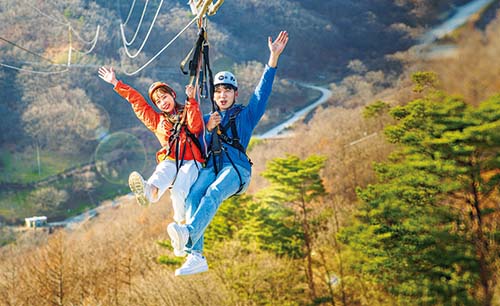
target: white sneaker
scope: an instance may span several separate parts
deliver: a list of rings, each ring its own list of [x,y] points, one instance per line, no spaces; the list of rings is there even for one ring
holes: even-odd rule
[[[167,228],[168,235],[170,236],[171,242],[174,249],[174,254],[176,250],[180,255],[182,253],[188,241],[189,237],[189,232],[186,226],[184,225],[180,225],[174,222],[168,225]]]
[[[138,172],[134,171],[129,176],[129,181],[128,179],[130,189],[135,195],[137,201],[140,205],[145,206],[146,206],[150,204],[150,202],[146,195],[146,183],[143,178]]]
[[[208,265],[205,257],[198,253],[193,253],[188,255],[186,262],[182,265],[183,266],[175,271],[175,276],[182,276],[200,273],[208,271]]]

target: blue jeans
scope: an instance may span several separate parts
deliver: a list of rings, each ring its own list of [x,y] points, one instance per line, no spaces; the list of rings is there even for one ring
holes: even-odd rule
[[[239,191],[240,187],[240,180],[237,172],[232,165],[225,165],[216,177],[214,167],[202,168],[200,171],[197,179],[191,188],[188,196],[186,200],[186,224],[190,234],[190,238],[186,246],[186,250],[189,254],[193,251],[202,253],[203,249],[203,237],[206,229],[215,215],[221,203]],[[246,191],[250,182],[251,172],[244,168],[236,166],[241,176],[243,185],[242,189],[239,193]]]

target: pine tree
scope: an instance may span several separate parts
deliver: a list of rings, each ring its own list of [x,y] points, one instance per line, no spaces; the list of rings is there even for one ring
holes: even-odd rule
[[[315,200],[326,194],[319,171],[325,166],[326,158],[324,157],[313,155],[303,160],[296,156],[289,155],[284,158],[277,158],[270,161],[262,175],[271,182],[271,187],[265,191],[265,197],[267,202],[288,205],[295,211],[296,217],[300,221],[303,236],[304,250],[304,255],[306,259],[306,273],[311,299],[313,302],[316,298],[316,293],[315,284],[313,276],[313,267],[312,254],[314,238],[311,228],[312,219],[309,215],[311,207]]]
[[[239,230],[244,226],[245,220],[245,211],[253,199],[251,195],[245,194],[243,195],[235,196],[228,199],[221,205],[209,226],[205,234],[206,246],[212,245],[211,241],[219,241],[231,239],[236,237]]]
[[[491,305],[494,287],[496,283],[494,260],[498,253],[498,242],[488,238],[498,236],[494,229],[499,227],[493,216],[499,213],[492,204],[500,182],[500,97],[494,97],[484,102],[475,110],[460,98],[447,95],[435,88],[437,77],[431,73],[417,73],[413,78],[416,83],[416,91],[424,93],[423,97],[391,110],[391,114],[398,123],[385,129],[389,142],[400,145],[400,149],[391,156],[390,162],[376,167],[380,182],[357,192],[363,203],[355,222],[342,233],[343,240],[360,256],[353,261],[352,266],[374,278],[401,302],[416,304],[450,303],[455,304],[474,304],[480,301],[485,305]],[[483,292],[478,296],[474,295],[476,291]]]
[[[213,250],[217,251],[220,247],[219,243],[224,244],[233,239],[239,240],[246,246],[248,251],[254,251],[254,247],[264,251],[269,251],[279,256],[287,256],[291,258],[302,258],[303,254],[302,245],[302,231],[295,221],[295,214],[293,210],[288,207],[275,203],[271,203],[248,194],[238,196],[231,197],[222,204],[213,220],[205,233],[206,244],[209,251]]]

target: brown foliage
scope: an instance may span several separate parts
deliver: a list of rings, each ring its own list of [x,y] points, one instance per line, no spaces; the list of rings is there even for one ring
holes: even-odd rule
[[[174,276],[173,268],[157,263],[156,258],[168,251],[159,247],[157,242],[166,238],[165,228],[170,216],[169,201],[164,198],[158,203],[148,208],[138,207],[133,198],[127,196],[116,200],[120,205],[101,211],[98,217],[86,223],[76,224],[67,229],[57,230],[55,234],[51,235],[37,231],[28,234],[41,234],[32,237],[36,239],[19,240],[18,244],[0,249],[0,291],[1,305],[178,305],[182,304],[203,305],[222,305],[229,301],[240,302],[227,289],[234,284],[221,282],[220,268],[216,268],[216,261],[210,272],[190,277],[182,278]],[[285,290],[284,277],[270,281],[274,289],[276,285]],[[269,262],[268,267],[279,265],[279,261]],[[216,252],[213,257],[218,258],[217,253],[226,258],[226,253]],[[267,262],[266,257],[261,257],[262,263]],[[259,271],[265,274],[267,268]],[[294,270],[290,266],[288,272]],[[247,273],[241,270],[237,273]]]
[[[323,110],[319,110],[308,125],[301,124],[295,128],[293,137],[270,139],[255,147],[250,154],[254,164],[254,176],[251,191],[259,189],[266,184],[257,174],[263,171],[267,160],[283,156],[287,153],[292,153],[304,158],[312,154],[327,155],[328,159],[323,175],[327,191],[335,194],[339,194],[350,199],[354,199],[354,189],[358,186],[363,186],[374,177],[371,169],[373,161],[382,161],[390,150],[385,142],[378,123],[374,120],[367,120],[363,119],[360,108],[353,109],[337,108],[330,108]]]
[[[481,101],[500,91],[500,61],[497,60],[500,53],[500,18],[497,18],[490,23],[484,32],[477,30],[472,27],[465,28],[461,32],[456,51],[455,56],[447,59],[439,59],[435,61],[429,61],[424,69],[435,71],[439,76],[444,90],[451,94],[456,94],[461,96],[471,104],[476,105]]]

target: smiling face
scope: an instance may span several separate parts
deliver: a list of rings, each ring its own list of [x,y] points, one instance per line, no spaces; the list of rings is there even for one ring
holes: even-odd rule
[[[218,85],[215,87],[214,94],[214,99],[217,105],[221,111],[224,111],[228,109],[233,105],[238,94],[237,90],[235,90],[231,85],[227,85],[223,84],[222,85]]]
[[[173,112],[175,108],[175,100],[173,96],[165,88],[161,87],[159,88],[153,92],[152,96],[156,105],[160,111],[167,113],[173,113]]]

